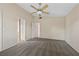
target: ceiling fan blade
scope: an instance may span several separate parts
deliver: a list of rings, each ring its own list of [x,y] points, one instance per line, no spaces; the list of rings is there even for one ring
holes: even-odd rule
[[[42,13],[49,14],[49,13],[45,11],[41,11],[44,12]]]
[[[38,13],[36,12],[32,12],[31,14]]]
[[[38,10],[35,6],[31,5],[31,7],[32,7],[38,11]]]
[[[43,10],[49,7],[47,6],[49,5],[46,5],[40,10]]]

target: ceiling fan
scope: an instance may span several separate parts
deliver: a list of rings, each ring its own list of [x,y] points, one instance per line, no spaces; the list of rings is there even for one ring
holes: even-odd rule
[[[48,11],[45,10],[49,7],[48,6],[46,3],[41,9],[42,3],[38,3],[39,7],[38,8],[33,5],[30,6],[36,10],[37,11],[32,13],[32,14],[36,14],[35,13],[39,15],[40,17],[44,12],[44,14],[48,14]]]

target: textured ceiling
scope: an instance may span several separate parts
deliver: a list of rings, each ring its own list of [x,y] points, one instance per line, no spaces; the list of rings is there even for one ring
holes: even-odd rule
[[[49,12],[48,16],[57,16],[55,17],[60,16],[66,16],[72,9],[73,8],[78,4],[75,3],[47,3],[48,5],[48,12]],[[31,4],[37,7],[38,7],[38,4],[36,3],[20,3],[16,4],[18,5],[26,10],[31,13],[35,11],[36,11],[36,10],[29,6],[31,5]],[[42,7],[44,5],[43,3]]]

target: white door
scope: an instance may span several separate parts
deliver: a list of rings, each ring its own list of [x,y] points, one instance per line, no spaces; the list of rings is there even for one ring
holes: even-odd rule
[[[32,38],[36,37],[40,37],[40,23],[32,23]]]

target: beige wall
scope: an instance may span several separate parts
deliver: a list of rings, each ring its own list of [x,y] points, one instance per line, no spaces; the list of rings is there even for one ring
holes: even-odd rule
[[[16,44],[17,44],[17,39],[18,35],[17,30],[18,26],[17,28],[18,19],[21,18],[25,19],[26,21],[26,34],[25,32],[26,36],[26,40],[27,39],[31,38],[31,22],[32,18],[31,14],[30,14],[23,9],[18,6],[15,4],[0,4],[0,7],[3,12],[2,14],[4,14],[0,16],[0,17],[3,16],[3,20],[2,18],[3,22],[3,37],[2,42],[3,40],[2,44],[3,42],[2,46],[3,44],[3,49],[2,47],[3,50],[13,46]],[[1,11],[0,10],[0,12],[1,12]]]
[[[66,39],[65,40],[77,51],[79,52],[79,4],[73,9],[72,10],[65,18],[65,29],[66,33],[65,31],[66,35],[65,34],[66,38],[65,36]]]
[[[38,18],[34,18],[34,22],[33,20],[34,24],[36,22],[40,22],[41,26],[40,24],[40,37],[43,38],[56,39],[60,40],[64,40],[64,17],[53,17],[49,16],[51,17],[47,16],[49,17],[42,17],[44,18],[39,21],[36,20],[40,20]]]

